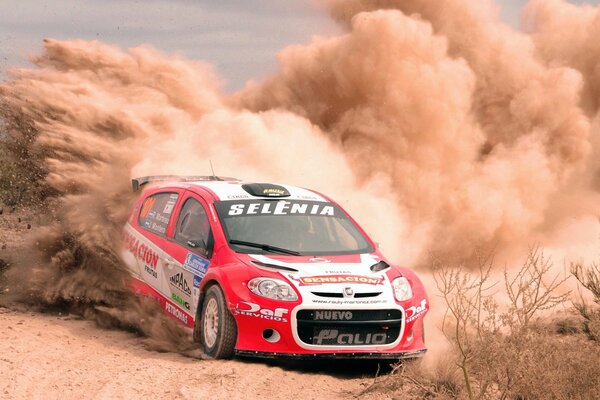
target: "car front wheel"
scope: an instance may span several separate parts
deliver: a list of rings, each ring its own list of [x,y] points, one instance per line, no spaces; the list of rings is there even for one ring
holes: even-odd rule
[[[234,318],[227,309],[224,294],[218,285],[214,285],[207,290],[202,307],[202,312],[200,322],[200,341],[204,348],[204,352],[215,359],[230,358],[233,354],[237,336],[237,330]]]

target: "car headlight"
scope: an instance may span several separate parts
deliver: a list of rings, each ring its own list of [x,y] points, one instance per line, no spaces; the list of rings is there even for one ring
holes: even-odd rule
[[[399,301],[404,301],[408,300],[413,297],[412,289],[408,280],[404,277],[398,277],[392,281],[392,285],[394,292],[395,299]]]
[[[252,278],[248,283],[248,288],[251,292],[260,296],[272,299],[284,301],[294,301],[298,300],[298,296],[292,287],[285,281],[278,279],[263,277]]]

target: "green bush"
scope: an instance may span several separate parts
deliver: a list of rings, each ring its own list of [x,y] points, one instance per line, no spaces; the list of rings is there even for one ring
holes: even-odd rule
[[[584,329],[590,339],[600,342],[600,268],[597,264],[593,264],[589,267],[585,268],[582,264],[572,264],[571,269],[572,273],[583,287],[588,290],[593,297],[593,301],[596,305],[592,306],[585,300],[584,295],[580,293],[580,301],[573,304],[584,320]]]

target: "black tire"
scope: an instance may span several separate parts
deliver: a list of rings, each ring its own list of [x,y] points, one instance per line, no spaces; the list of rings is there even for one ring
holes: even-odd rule
[[[200,341],[206,354],[216,359],[232,358],[237,337],[237,329],[235,321],[233,317],[227,308],[225,298],[221,288],[217,285],[213,285],[206,291],[202,305],[202,312],[200,318],[197,320],[200,325],[199,330]]]

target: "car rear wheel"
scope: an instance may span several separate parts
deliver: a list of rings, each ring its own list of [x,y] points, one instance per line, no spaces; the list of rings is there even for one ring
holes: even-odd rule
[[[204,348],[205,353],[210,356],[217,359],[226,358],[230,358],[233,354],[237,336],[237,330],[234,318],[227,309],[225,298],[222,291],[218,285],[214,285],[208,289],[204,298],[200,322],[200,341]]]

